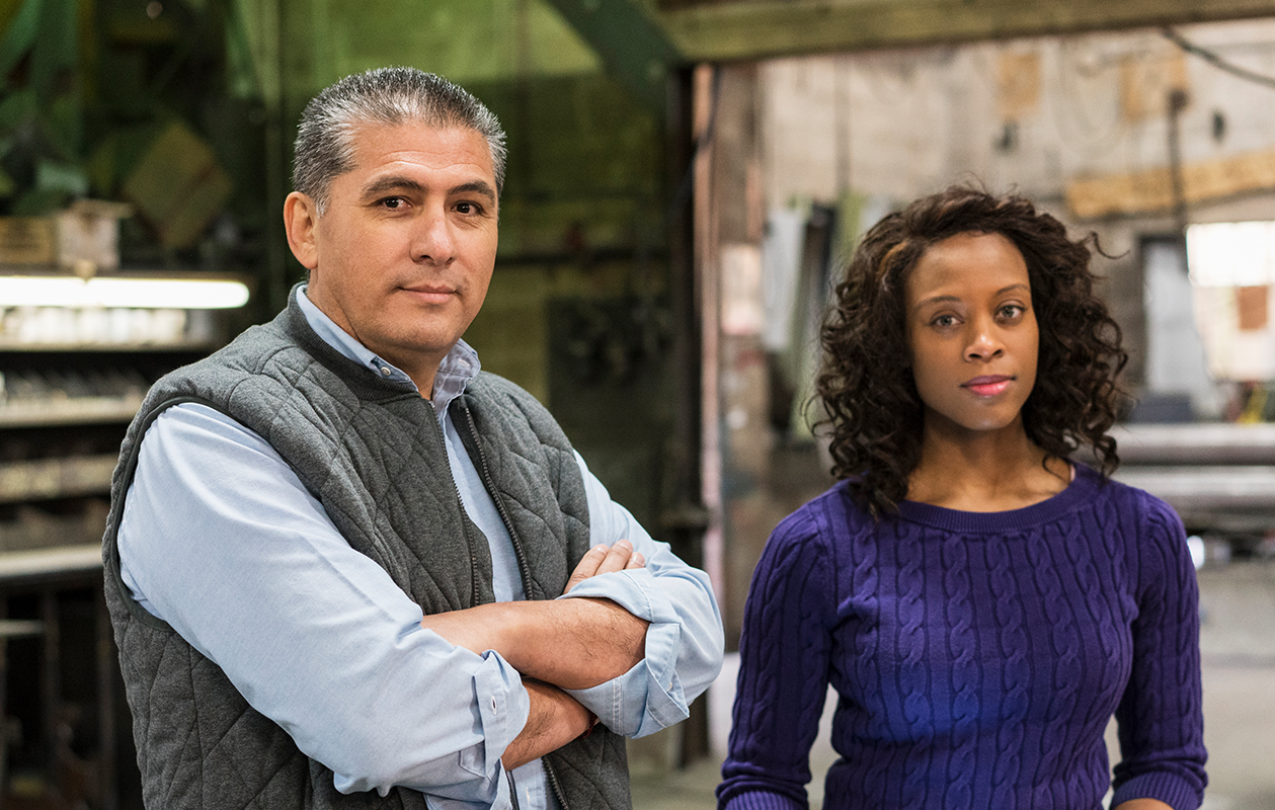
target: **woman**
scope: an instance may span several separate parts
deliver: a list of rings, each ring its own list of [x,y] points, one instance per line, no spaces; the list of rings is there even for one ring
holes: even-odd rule
[[[869,231],[852,259],[822,331],[824,359],[817,387],[831,426],[835,486],[780,522],[758,563],[747,604],[730,750],[718,792],[719,808],[805,808],[810,753],[829,682],[839,694],[831,741],[840,758],[826,776],[825,810],[994,810],[1098,810],[1111,782],[1103,733],[1113,713],[1119,722],[1122,761],[1115,767],[1113,806],[1123,810],[1191,810],[1200,806],[1204,782],[1196,581],[1179,519],[1163,501],[1107,479],[1118,463],[1112,427],[1119,394],[1114,379],[1126,361],[1117,326],[1093,291],[1088,240],[1070,241],[1062,224],[1021,198],[952,188],[888,216]],[[1080,442],[1092,446],[1100,472],[1068,460]]]

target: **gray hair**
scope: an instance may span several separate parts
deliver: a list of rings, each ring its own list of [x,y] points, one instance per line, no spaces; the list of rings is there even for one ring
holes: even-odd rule
[[[506,158],[505,134],[495,115],[467,91],[437,75],[406,67],[386,67],[348,76],[325,88],[309,102],[302,114],[294,147],[293,188],[313,199],[320,215],[326,208],[329,185],[334,178],[354,167],[353,138],[359,126],[366,124],[397,125],[412,121],[434,127],[464,127],[474,130],[484,137],[490,150],[498,196],[503,187]]]

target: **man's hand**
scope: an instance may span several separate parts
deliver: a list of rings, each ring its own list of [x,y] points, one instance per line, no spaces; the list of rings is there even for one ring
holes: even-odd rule
[[[585,554],[571,576],[563,593],[566,594],[581,582],[598,574],[630,569],[644,568],[645,564],[643,555],[634,551],[629,540],[620,540],[613,546],[609,547],[603,544],[598,545]]]

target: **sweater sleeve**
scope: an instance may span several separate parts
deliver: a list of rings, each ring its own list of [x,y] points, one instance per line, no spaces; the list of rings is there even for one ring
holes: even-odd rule
[[[1178,810],[1194,810],[1200,806],[1206,784],[1199,645],[1198,587],[1181,520],[1166,503],[1145,495],[1146,509],[1138,543],[1137,588],[1138,614],[1132,625],[1133,657],[1131,676],[1116,713],[1122,760],[1115,768],[1112,807],[1135,798],[1155,798]]]
[[[784,520],[771,535],[755,570],[746,604],[740,644],[740,665],[727,760],[723,763],[723,781],[716,791],[720,810],[754,810],[808,807],[805,785],[810,779],[809,752],[817,732],[827,690],[831,640],[828,605],[834,603],[832,560],[822,542],[812,510],[807,507]]]

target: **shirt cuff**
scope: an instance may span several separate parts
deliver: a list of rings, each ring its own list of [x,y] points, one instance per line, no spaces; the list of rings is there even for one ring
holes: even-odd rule
[[[430,808],[454,810],[503,810],[512,806],[501,760],[504,751],[526,724],[530,708],[530,699],[518,672],[496,652],[489,650],[482,654],[482,660],[472,675],[473,695],[470,707],[474,720],[473,731],[481,741],[460,749],[455,755],[455,768],[446,768],[433,774],[430,784],[403,784],[427,794]],[[371,786],[335,773],[334,785],[339,792],[345,794],[369,790]],[[389,792],[386,788],[378,791],[383,796]]]
[[[1200,806],[1202,799],[1202,790],[1192,785],[1190,781],[1172,773],[1160,771],[1144,773],[1130,779],[1115,789],[1110,805],[1113,809],[1121,803],[1140,798],[1155,799],[1165,803],[1176,810],[1194,810]]]
[[[462,751],[462,767],[485,776],[501,776],[500,759],[508,746],[517,736],[526,724],[530,711],[530,700],[519,673],[493,649],[482,653],[483,663],[474,675],[474,695],[484,742],[465,751],[481,748],[481,756],[475,754],[467,764]]]
[[[493,799],[472,801],[461,799],[426,794],[426,807],[430,810],[513,810],[509,783],[502,773],[495,779],[496,793]]]
[[[723,804],[724,810],[802,810],[802,804],[790,798],[778,794],[761,791],[751,791],[736,795]]]
[[[671,603],[656,585],[654,577],[645,569],[633,569],[594,576],[576,585],[569,593],[558,598],[605,598],[615,602],[638,618],[648,621],[644,659],[620,677],[587,689],[566,691],[598,717],[600,722],[614,732],[626,737],[641,737],[680,722],[689,716],[687,702],[676,668],[681,638],[681,622]]]

